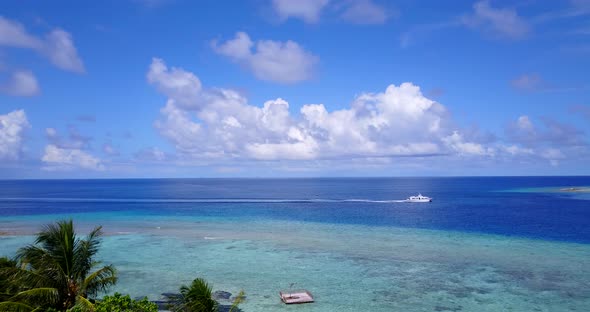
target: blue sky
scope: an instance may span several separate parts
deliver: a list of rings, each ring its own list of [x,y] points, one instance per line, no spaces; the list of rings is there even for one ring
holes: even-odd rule
[[[204,177],[389,176],[489,175],[590,175],[590,1],[485,1],[273,0],[227,1],[131,0],[90,2],[68,1],[14,1],[0,5],[0,178]]]

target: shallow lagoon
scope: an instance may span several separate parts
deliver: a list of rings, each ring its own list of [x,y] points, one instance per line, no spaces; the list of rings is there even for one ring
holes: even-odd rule
[[[559,180],[483,179],[297,180],[265,181],[253,186],[250,181],[115,182],[101,181],[40,187],[37,183],[5,187],[0,192],[0,254],[12,255],[17,248],[31,241],[34,233],[45,223],[72,217],[82,233],[97,224],[104,225],[105,235],[100,255],[105,262],[116,264],[121,281],[112,290],[157,300],[163,293],[176,291],[180,285],[202,275],[217,289],[235,293],[244,288],[249,299],[241,306],[245,311],[590,311],[590,233],[587,226],[590,220],[590,204],[581,197],[535,191],[511,191],[519,188],[558,187],[562,185],[588,185],[588,178],[575,178],[572,184]],[[285,306],[279,300],[278,291],[289,287],[306,288],[316,296],[316,304]],[[416,189],[435,198],[435,203],[417,206],[386,201],[402,198]],[[268,193],[268,184],[277,185],[277,189]]]
[[[213,220],[148,220],[139,221],[110,221],[101,254],[104,261],[115,264],[120,272],[120,281],[113,290],[138,296],[146,295],[153,300],[158,300],[163,292],[174,292],[181,283],[188,283],[193,277],[204,276],[218,289],[237,293],[241,288],[247,292],[248,299],[243,305],[244,311],[278,311],[283,310],[312,311],[511,311],[587,311],[590,307],[590,246],[586,244],[555,242],[445,231],[351,225],[332,225],[297,222],[232,222]],[[288,289],[293,282],[295,288],[308,288],[318,300],[312,305],[283,306],[278,297],[279,289]],[[0,241],[3,251],[12,250],[33,238],[29,236],[5,236]],[[83,222],[80,228],[87,228],[91,224]]]

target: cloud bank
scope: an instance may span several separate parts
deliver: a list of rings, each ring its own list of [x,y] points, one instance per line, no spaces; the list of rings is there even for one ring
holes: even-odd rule
[[[188,159],[241,159],[264,160],[303,160],[369,157],[425,156],[453,153],[464,155],[482,155],[490,152],[478,143],[473,142],[454,125],[447,110],[443,105],[425,97],[418,86],[411,83],[389,86],[382,92],[361,94],[355,98],[348,109],[329,111],[324,104],[307,104],[302,106],[298,114],[291,114],[289,102],[280,98],[269,100],[258,106],[249,104],[246,98],[234,90],[215,88],[204,88],[197,76],[180,68],[170,68],[160,59],[154,58],[147,74],[147,81],[168,97],[167,103],[161,110],[161,116],[154,124],[161,135],[172,143],[181,157]]]

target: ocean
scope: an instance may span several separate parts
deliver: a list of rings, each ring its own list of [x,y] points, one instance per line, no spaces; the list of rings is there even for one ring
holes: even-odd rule
[[[34,180],[0,181],[0,255],[12,256],[18,248],[33,241],[33,236],[44,224],[71,217],[81,233],[101,224],[105,233],[99,256],[103,262],[115,264],[119,272],[119,283],[111,290],[155,300],[197,277],[205,277],[216,289],[236,293],[243,288],[248,298],[240,307],[245,311],[590,311],[590,193],[566,192],[564,188],[590,186],[590,177],[460,177],[454,178],[325,178],[303,179],[133,179],[111,180]],[[286,306],[280,302],[278,291],[292,289],[309,289],[317,302],[304,305]],[[400,200],[418,193],[432,197],[433,203],[407,203]]]

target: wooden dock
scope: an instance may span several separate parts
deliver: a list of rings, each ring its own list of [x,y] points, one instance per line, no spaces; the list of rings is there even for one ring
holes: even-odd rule
[[[287,291],[281,291],[279,292],[281,300],[286,304],[294,304],[309,303],[314,302],[313,296],[312,295],[309,291],[305,290],[292,290]]]

